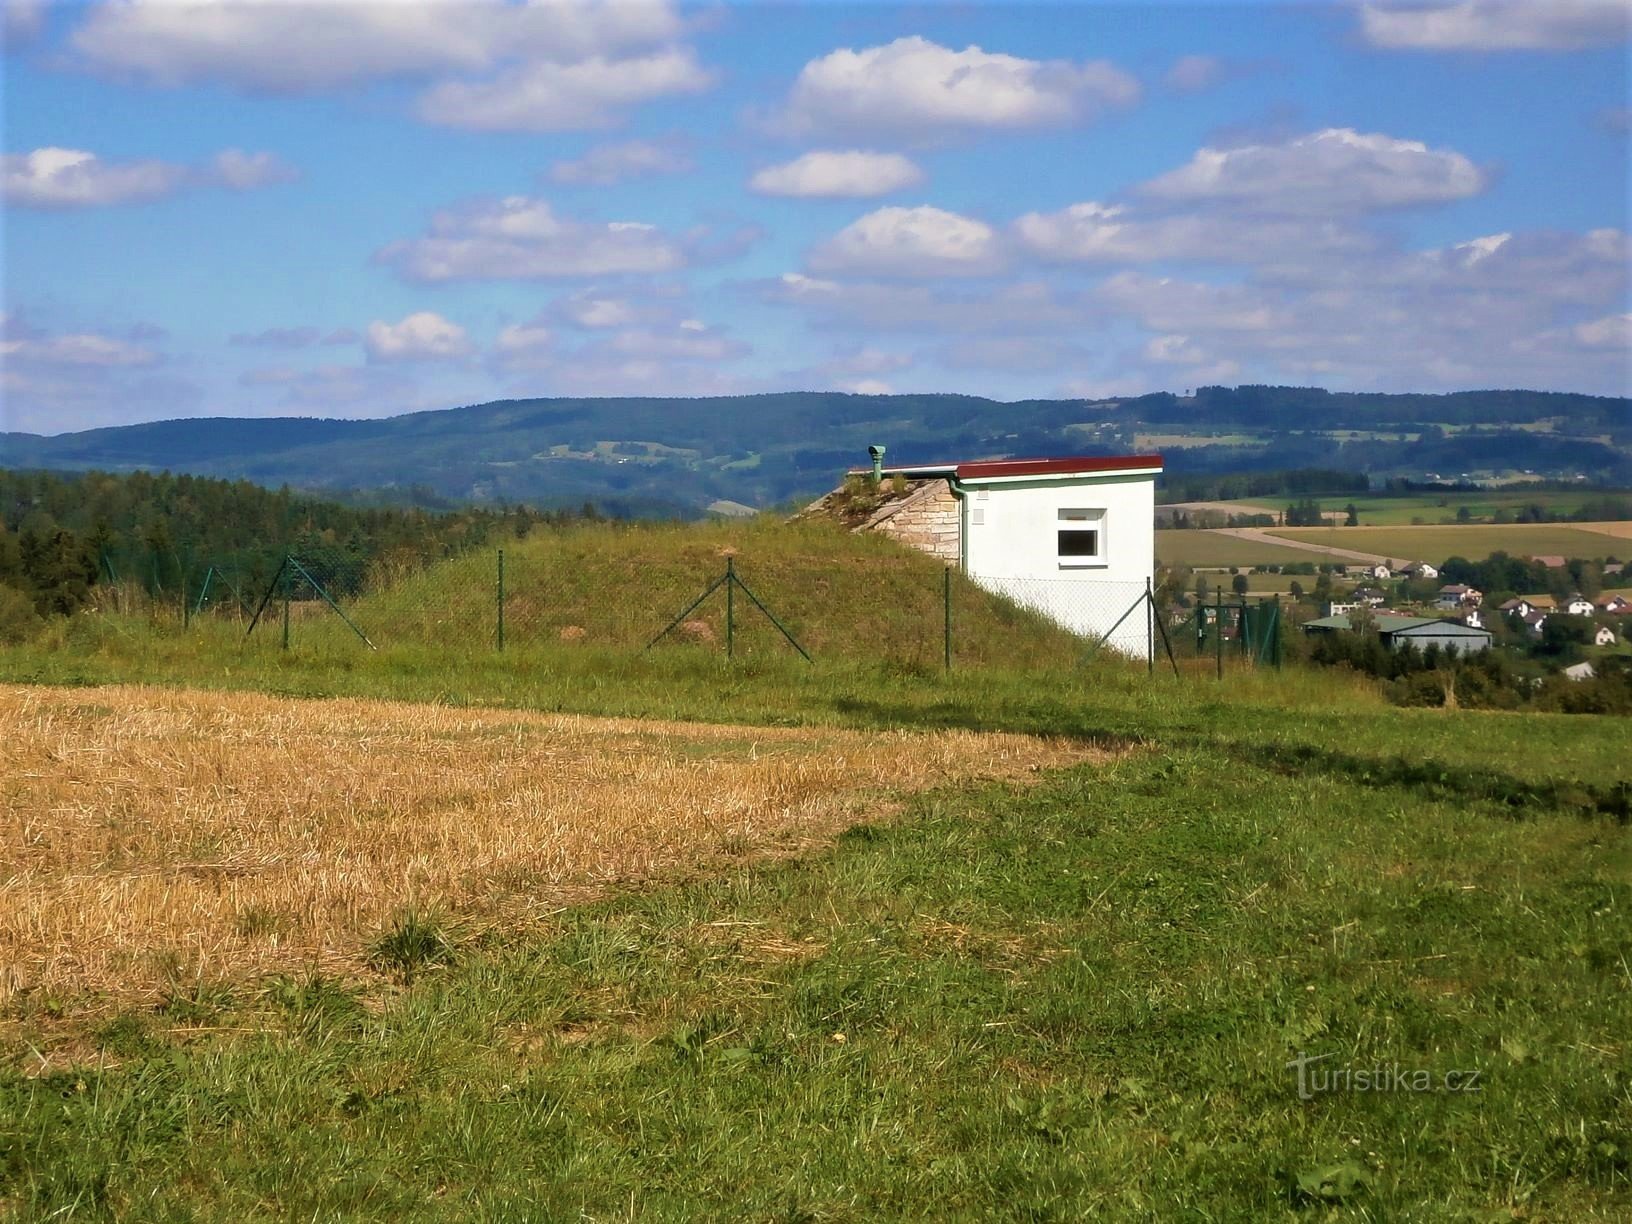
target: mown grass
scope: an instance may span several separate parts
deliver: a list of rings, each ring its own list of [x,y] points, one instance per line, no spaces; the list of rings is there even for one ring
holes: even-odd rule
[[[1281,773],[1218,746],[1193,744],[1057,774],[1025,793],[998,786],[926,797],[890,825],[857,825],[831,852],[569,910],[509,937],[445,949],[437,933],[415,929],[413,984],[377,999],[327,979],[280,979],[173,1017],[137,1011],[103,1027],[74,1066],[38,1063],[0,1081],[0,1163],[9,1206],[23,1218],[345,1218],[1150,1219],[1619,1219],[1632,1206],[1627,1035],[1632,1029],[1626,840],[1611,819],[1432,795],[1395,778],[1368,785],[1312,767]],[[1480,1091],[1299,1093],[1289,1063],[1302,1052],[1336,1066],[1478,1071]]]
[[[44,642],[0,653],[0,679],[55,684],[132,682],[775,725],[1013,730],[1143,746],[1119,760],[1046,774],[1035,787],[945,787],[793,861],[742,866],[473,934],[442,926],[434,896],[378,929],[378,976],[247,979],[223,991],[181,981],[159,1006],[133,1005],[86,1031],[40,1008],[14,1007],[10,1066],[0,1077],[0,1197],[19,1218],[669,1219],[864,1220],[883,1218],[1616,1220],[1632,1215],[1632,855],[1624,803],[1632,776],[1627,719],[1394,709],[1360,676],[1296,669],[1182,675],[1072,656],[1028,668],[956,665],[856,638],[812,664],[768,650],[731,663],[702,643],[651,652],[538,639],[500,655],[478,640],[358,644],[296,632],[293,650],[207,628],[196,638],[127,618],[82,618]],[[1331,1067],[1481,1072],[1480,1092],[1298,1092],[1289,1063],[1302,1052]]]
[[[1304,542],[1358,550],[1403,560],[1425,560],[1437,565],[1452,556],[1482,558],[1501,550],[1516,556],[1559,555],[1567,557],[1596,558],[1627,555],[1632,524],[1608,523],[1591,527],[1561,524],[1540,524],[1424,526],[1273,528],[1271,533]]]
[[[1162,564],[1202,567],[1250,566],[1320,561],[1320,555],[1305,549],[1266,543],[1205,530],[1183,529],[1163,529],[1156,532],[1155,556]]]

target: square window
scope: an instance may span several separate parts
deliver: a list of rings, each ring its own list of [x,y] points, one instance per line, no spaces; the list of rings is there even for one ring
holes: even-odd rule
[[[1057,556],[1061,567],[1099,566],[1105,563],[1104,511],[1099,509],[1063,509],[1058,511]]]
[[[1061,558],[1097,558],[1099,554],[1099,531],[1094,529],[1063,529],[1058,532],[1059,546],[1059,554]]]

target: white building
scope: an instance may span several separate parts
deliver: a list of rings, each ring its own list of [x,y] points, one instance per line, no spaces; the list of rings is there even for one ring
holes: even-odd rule
[[[852,480],[874,480],[879,491],[897,489],[853,529],[879,531],[960,566],[978,584],[1124,654],[1146,659],[1154,627],[1151,611],[1140,603],[1154,575],[1154,491],[1163,464],[1160,456],[1141,456],[1011,459],[901,467],[876,466],[850,472]],[[811,510],[838,508],[842,490],[821,499]]]

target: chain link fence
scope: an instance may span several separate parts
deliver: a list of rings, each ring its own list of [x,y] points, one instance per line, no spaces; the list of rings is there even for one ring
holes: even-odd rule
[[[994,666],[1023,669],[1069,666],[1102,655],[1155,664],[1223,658],[1279,665],[1284,627],[1278,615],[1237,604],[1213,604],[1182,612],[1161,605],[1145,583],[1077,578],[1021,578],[971,575],[915,555],[882,549],[874,556],[816,555],[793,548],[744,556],[722,547],[620,548],[609,532],[563,532],[545,547],[474,548],[451,558],[369,558],[353,548],[308,546],[279,554],[262,550],[218,559],[194,558],[182,550],[103,556],[105,603],[112,611],[142,611],[185,630],[234,633],[253,647],[363,649],[414,647],[444,652],[602,651],[620,655],[710,652],[736,659],[776,657],[862,662],[917,671]]]

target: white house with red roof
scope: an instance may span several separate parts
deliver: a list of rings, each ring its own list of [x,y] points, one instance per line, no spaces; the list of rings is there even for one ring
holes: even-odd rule
[[[1124,654],[1147,658],[1154,623],[1147,608],[1138,605],[1154,574],[1155,481],[1164,466],[1160,455],[1051,457],[885,467],[878,447],[873,467],[851,471],[851,483],[871,481],[878,494],[861,502],[871,510],[852,529],[878,531],[957,565],[978,584]],[[807,511],[842,510],[843,489],[824,497]]]

